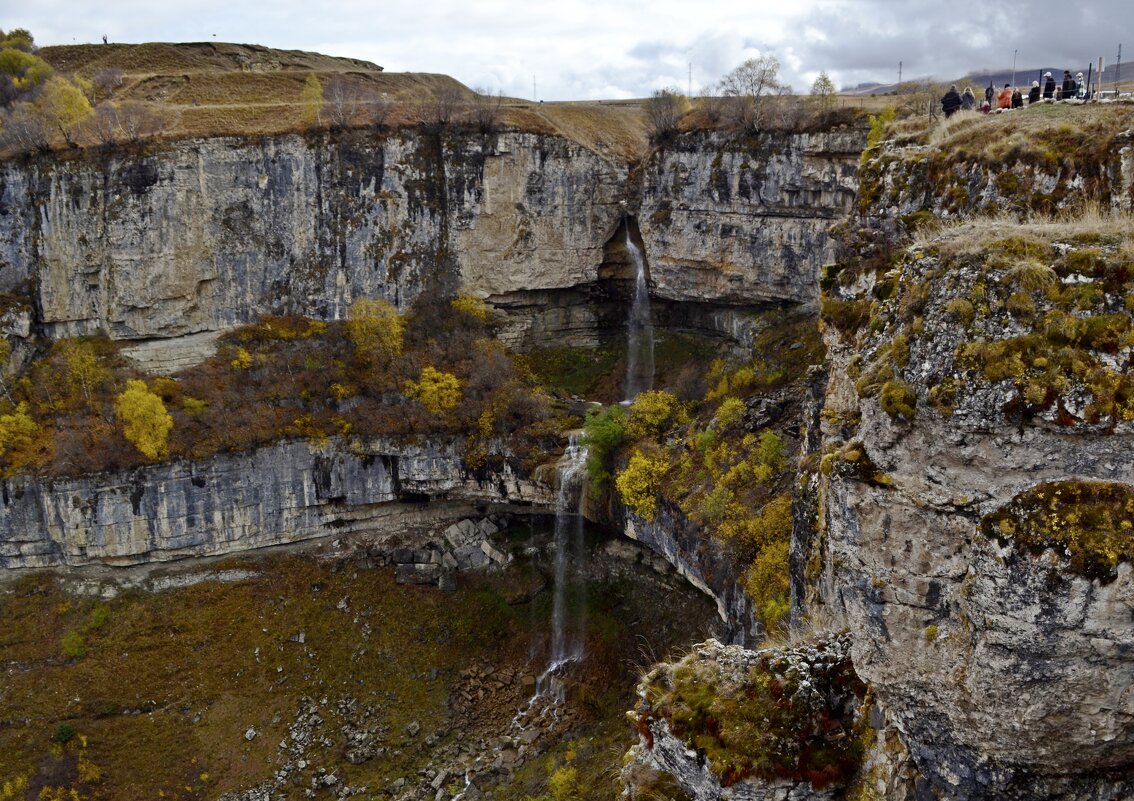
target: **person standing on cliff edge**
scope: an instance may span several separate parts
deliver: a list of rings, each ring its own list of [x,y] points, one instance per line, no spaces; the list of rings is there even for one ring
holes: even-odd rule
[[[1062,82],[1060,99],[1064,100],[1068,100],[1073,98],[1075,94],[1075,82],[1069,70],[1064,70],[1064,73]]]
[[[1052,73],[1049,71],[1044,74],[1045,81],[1043,91],[1043,100],[1050,100],[1054,98],[1056,86]]]
[[[955,83],[942,98],[941,101],[943,113],[946,118],[950,117],[960,109],[961,105],[961,98],[957,91]]]

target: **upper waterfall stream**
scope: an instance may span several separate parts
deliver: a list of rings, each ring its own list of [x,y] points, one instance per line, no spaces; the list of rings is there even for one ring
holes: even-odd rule
[[[653,328],[644,255],[634,242],[627,224],[625,242],[627,250],[635,269],[635,284],[632,303],[628,320],[627,367],[624,395],[626,402],[632,402],[639,393],[652,388],[654,377],[654,351]]]

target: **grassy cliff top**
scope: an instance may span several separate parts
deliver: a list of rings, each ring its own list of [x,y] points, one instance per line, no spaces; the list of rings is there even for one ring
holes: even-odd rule
[[[477,105],[478,94],[447,75],[424,73],[391,73],[367,61],[300,51],[278,50],[256,45],[208,42],[194,43],[95,44],[44,47],[38,53],[58,71],[78,75],[89,80],[108,70],[120,71],[121,82],[107,99],[116,104],[139,104],[161,115],[161,137],[167,139],[231,135],[270,135],[304,131],[302,92],[310,75],[316,75],[325,85],[333,78],[341,79],[358,95],[390,105],[385,124],[394,128],[427,122],[436,114],[438,101],[458,104],[458,115]],[[644,152],[647,138],[645,120],[637,101],[538,103],[516,98],[490,98],[498,107],[498,122],[503,127],[527,132],[562,135],[602,154],[635,160]]]
[[[88,44],[41,47],[38,54],[58,70],[78,73],[89,77],[100,69],[116,68],[131,74],[168,74],[178,72],[240,72],[311,71],[329,72],[351,70],[382,72],[382,67],[367,61],[293,50],[278,50],[258,45],[215,42],[193,43],[158,43],[94,45]]]

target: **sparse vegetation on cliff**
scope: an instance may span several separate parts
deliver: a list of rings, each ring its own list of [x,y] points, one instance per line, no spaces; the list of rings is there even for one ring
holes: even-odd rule
[[[856,711],[865,696],[866,686],[857,678],[848,656],[825,653],[829,645],[782,652],[772,650],[741,656],[709,643],[676,663],[660,665],[643,679],[645,702],[639,710],[639,730],[647,730],[651,717],[666,719],[672,733],[702,755],[725,788],[750,777],[771,781],[783,779],[809,782],[816,790],[844,783],[857,772],[865,753],[864,738],[855,723]]]
[[[1069,560],[1071,569],[1079,575],[1108,582],[1116,579],[1118,563],[1134,561],[1134,488],[1124,484],[1095,481],[1064,481],[1038,485],[1017,496],[1004,508],[985,516],[981,522],[981,531],[988,537],[1005,542],[1013,541],[1034,554],[1050,548]]]
[[[968,276],[955,284],[956,290],[938,295],[926,315],[937,315],[936,304],[945,303],[945,313],[962,323],[965,332],[955,351],[956,365],[963,370],[948,387],[951,409],[960,391],[977,389],[982,383],[1010,383],[1016,397],[1005,407],[1011,419],[1026,421],[1040,416],[1067,426],[1087,425],[1109,428],[1134,418],[1134,383],[1127,363],[1134,346],[1134,327],[1125,301],[1134,286],[1134,244],[1129,217],[1092,213],[1063,220],[1016,225],[1007,237],[989,222],[978,222],[939,232],[929,250],[939,260],[933,275]],[[968,297],[950,297],[966,290]]]
[[[1128,110],[1083,111],[1085,126],[1075,130],[1093,137],[1092,149],[1070,143],[1063,178],[1050,184],[1058,190],[1065,180],[1080,185],[1085,176],[1096,175],[1101,183],[1087,183],[1073,210],[1049,216],[1041,212],[1062,203],[999,180],[996,191],[1011,196],[1015,213],[980,214],[949,224],[930,216],[911,230],[885,233],[864,228],[849,234],[848,249],[859,253],[824,274],[823,320],[860,351],[848,368],[862,398],[878,398],[882,409],[896,418],[913,419],[920,396],[947,416],[988,386],[1007,385],[1015,396],[1003,407],[1008,420],[1021,424],[1038,418],[1068,427],[1087,426],[1107,430],[1134,418],[1134,389],[1128,364],[1134,339],[1127,300],[1133,290],[1134,250],[1129,214],[1101,210],[1108,190],[1106,159],[1119,124],[1131,122]],[[933,209],[953,177],[967,174],[958,166],[919,178],[918,164],[901,162],[901,152],[875,154],[864,163],[862,197],[872,211],[892,203],[924,203],[910,218]],[[1043,167],[1026,146],[999,155],[1008,161],[995,166],[990,156],[966,151],[976,139],[962,136],[929,149],[930,159],[988,159],[979,163],[1001,177]],[[1065,119],[1028,113],[1014,123],[995,123],[1006,136],[1027,132],[1032,149],[1060,133]],[[928,183],[920,190],[907,184],[911,177]],[[942,342],[956,343],[943,355]]]
[[[782,625],[789,611],[787,546],[792,532],[792,463],[797,445],[787,430],[795,412],[785,407],[809,365],[821,362],[823,350],[812,317],[786,319],[774,312],[767,315],[768,327],[755,343],[753,359],[737,362],[716,361],[709,367],[704,397],[684,405],[667,393],[642,393],[626,413],[616,407],[593,413],[588,423],[593,475],[603,479],[610,471],[616,474],[615,485],[628,509],[650,522],[662,503],[697,524],[716,547],[729,553],[739,580],[755,602],[755,615],[769,631]]]
[[[489,318],[465,312],[454,314],[446,299],[435,302],[423,301],[403,317],[390,305],[359,308],[350,321],[329,323],[293,317],[273,317],[235,331],[224,339],[215,358],[175,376],[151,379],[147,388],[139,371],[118,353],[117,345],[105,339],[61,340],[14,383],[10,398],[0,398],[0,465],[9,474],[19,471],[70,475],[133,465],[166,457],[204,458],[219,452],[241,450],[281,439],[380,434],[402,436],[475,434],[478,441],[508,438],[514,453],[542,458],[544,438],[558,433],[539,429],[550,414],[549,400],[493,336]],[[167,428],[153,401],[165,409],[173,425]]]

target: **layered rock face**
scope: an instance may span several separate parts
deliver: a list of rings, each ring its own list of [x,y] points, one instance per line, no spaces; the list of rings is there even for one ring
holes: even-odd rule
[[[846,261],[847,273],[832,284],[825,319],[830,371],[825,407],[821,528],[803,572],[812,582],[812,611],[825,607],[854,632],[854,663],[900,731],[919,773],[919,794],[948,799],[1087,799],[1129,797],[1134,759],[1134,587],[1121,500],[1134,488],[1134,428],[1129,411],[1129,275],[1122,271],[1122,228],[1038,224],[961,228],[897,253],[884,274]],[[883,228],[893,211],[874,206],[869,224]],[[1108,192],[1120,207],[1127,190],[1118,184]],[[1075,181],[1076,171],[1067,168],[1062,180]],[[1022,172],[1008,164],[1001,174]]]
[[[330,441],[324,444],[288,442],[242,454],[221,456],[199,463],[179,462],[117,473],[53,480],[23,477],[4,481],[0,520],[0,567],[13,568],[105,563],[122,565],[190,556],[209,556],[351,532],[396,534],[470,514],[473,507],[513,504],[549,508],[555,503],[547,486],[522,479],[504,465],[497,474],[474,476],[464,467],[462,448],[446,443],[407,444],[375,440],[349,443]]]
[[[21,342],[98,333],[133,342],[126,354],[158,373],[193,365],[210,354],[219,332],[269,313],[291,313],[326,319],[342,318],[355,298],[383,296],[404,308],[423,292],[468,292],[485,298],[510,314],[503,336],[519,347],[591,343],[605,329],[621,337],[628,282],[623,243],[629,229],[659,266],[650,284],[674,309],[685,304],[730,336],[741,334],[735,311],[761,301],[810,302],[817,294],[812,278],[828,252],[815,233],[849,203],[848,174],[862,133],[769,136],[747,146],[704,135],[656,156],[640,181],[630,166],[562,137],[516,132],[487,136],[451,131],[351,132],[340,134],[175,142],[158,151],[69,154],[49,159],[10,161],[0,168],[0,289],[29,299],[6,333]],[[54,481],[9,481],[1,523],[4,564],[14,567],[99,561],[126,562],[222,552],[298,539],[353,523],[336,517],[340,494],[320,487],[317,447],[289,444],[200,464],[155,467],[129,474]],[[372,507],[397,501],[396,476],[410,465],[391,444],[380,454],[398,466],[339,453],[355,494],[345,508]],[[435,499],[462,481],[459,454],[446,454],[439,485],[421,492]],[[479,497],[528,501],[532,485],[519,492],[485,487]],[[707,252],[729,248],[726,277],[710,268]],[[736,619],[746,617],[742,595],[731,588],[722,596]],[[658,221],[662,208],[672,211],[664,228]],[[650,221],[635,224],[638,208]],[[681,326],[694,318],[676,314]]]
[[[708,541],[699,527],[676,510],[662,507],[653,521],[647,521],[629,514],[623,526],[623,534],[660,554],[691,584],[709,595],[716,603],[720,618],[726,625],[726,632],[729,642],[743,645],[756,639],[761,633],[749,599],[733,576],[734,571],[727,555],[713,541]]]
[[[827,231],[833,221],[844,217],[852,206],[857,186],[856,165],[864,144],[861,130],[810,134],[764,134],[755,142],[736,143],[716,135],[701,135],[682,140],[653,154],[643,167],[639,221],[650,265],[654,294],[662,299],[683,300],[692,298],[723,305],[748,305],[761,302],[814,303],[819,268],[834,259],[834,249]]]
[[[562,138],[520,134],[480,137],[406,132],[385,136],[354,133],[326,139],[289,136],[259,140],[217,139],[176,143],[164,152],[6,165],[0,175],[0,288],[15,292],[31,282],[44,331],[51,337],[107,332],[112,338],[163,338],[226,328],[273,311],[338,320],[355,298],[381,296],[405,307],[427,288],[450,291],[459,283],[467,291],[484,296],[503,291],[564,287],[584,282],[601,259],[601,247],[622,218],[619,199],[627,169]]]
[[[487,136],[458,132],[406,131],[384,134],[355,131],[339,135],[184,141],[147,154],[95,154],[6,164],[0,171],[0,291],[30,294],[37,327],[50,338],[106,332],[111,338],[145,340],[214,332],[276,312],[339,320],[355,298],[381,296],[405,308],[423,291],[465,291],[489,300],[512,314],[509,342],[526,347],[594,341],[597,329],[621,322],[622,314],[602,307],[622,304],[603,247],[623,231],[626,217],[640,206],[654,294],[680,303],[747,304],[763,301],[814,301],[816,271],[830,254],[821,233],[833,216],[844,214],[853,195],[853,167],[862,134],[771,135],[752,148],[705,135],[652,158],[639,191],[630,166],[562,137],[513,132]],[[185,354],[166,355],[172,369],[185,361]]]

